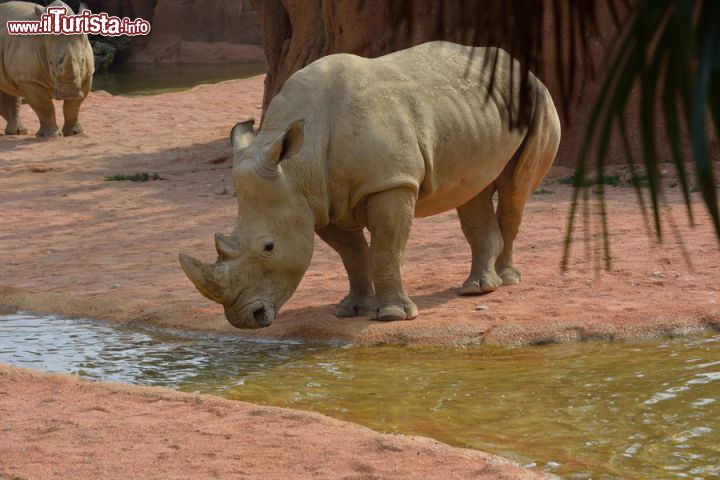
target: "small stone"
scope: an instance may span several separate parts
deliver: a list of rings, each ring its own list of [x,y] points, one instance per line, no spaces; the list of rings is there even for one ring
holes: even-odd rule
[[[666,277],[666,275],[661,271],[656,271],[651,274],[653,277],[662,278]]]
[[[44,173],[50,170],[51,169],[47,166],[43,164],[33,164],[28,167],[31,172],[36,173]]]
[[[479,305],[475,307],[475,311],[482,311],[489,310],[489,307],[485,305]]]
[[[112,289],[116,289],[120,287],[120,284],[113,284],[110,288]]]

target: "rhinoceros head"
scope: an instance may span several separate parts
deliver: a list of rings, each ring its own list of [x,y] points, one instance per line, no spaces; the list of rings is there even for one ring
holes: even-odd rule
[[[180,263],[187,276],[204,296],[223,305],[226,317],[231,324],[239,328],[258,328],[270,325],[281,307],[294,292],[308,267],[312,256],[314,236],[314,217],[305,196],[300,193],[297,178],[283,168],[284,162],[293,162],[304,141],[304,121],[294,121],[283,131],[274,131],[253,137],[252,121],[236,125],[231,135],[235,151],[233,178],[238,204],[237,224],[230,236],[215,234],[215,242],[218,258],[214,264],[208,264],[180,253]]]
[[[84,98],[83,84],[85,80],[91,77],[94,72],[94,57],[87,36],[83,35],[43,35],[45,43],[48,67],[54,86],[53,97],[59,100]],[[70,16],[74,14],[71,8],[60,0],[56,0],[46,7],[36,5],[36,11],[38,18],[45,13],[47,8],[64,8]]]

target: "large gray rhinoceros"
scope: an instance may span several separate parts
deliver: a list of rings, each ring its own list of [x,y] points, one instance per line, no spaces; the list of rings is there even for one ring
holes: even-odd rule
[[[261,130],[253,138],[251,121],[236,125],[231,135],[235,151],[233,180],[238,202],[237,222],[231,236],[216,234],[215,241],[219,259],[210,265],[180,253],[180,262],[186,274],[204,296],[223,305],[227,319],[238,328],[268,327],[297,287],[312,258],[314,232],[340,254],[349,277],[350,293],[336,306],[337,317],[357,316],[369,311],[371,318],[388,320],[416,318],[418,310],[403,288],[401,268],[413,217],[425,217],[456,208],[473,257],[469,275],[459,293],[480,294],[520,281],[520,273],[512,262],[512,251],[526,202],[553,164],[560,138],[560,122],[547,88],[534,76],[530,76],[531,120],[528,128],[509,129],[509,114],[517,114],[519,64],[511,78],[509,54],[499,49],[466,47],[446,42],[432,42],[372,60],[348,54],[327,55],[294,74],[269,106]],[[490,82],[490,67],[494,55],[499,55],[494,83]],[[492,197],[498,191],[498,206],[495,212]],[[370,230],[370,245],[365,239],[363,228]]]
[[[19,117],[20,97],[24,97],[38,116],[41,126],[36,135],[40,137],[68,136],[84,132],[78,120],[80,106],[90,90],[94,68],[94,59],[91,46],[86,35],[9,35],[7,31],[7,20],[37,21],[47,8],[29,2],[11,1],[0,5],[0,114],[7,122],[4,134],[15,135],[28,133]],[[53,99],[64,100],[63,109],[65,122],[61,133],[56,121]],[[63,7],[72,15],[72,10],[64,2],[56,1],[47,7]]]

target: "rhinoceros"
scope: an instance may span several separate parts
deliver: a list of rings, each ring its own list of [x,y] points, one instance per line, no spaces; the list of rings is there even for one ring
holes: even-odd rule
[[[38,21],[47,8],[29,2],[11,1],[0,5],[0,114],[7,122],[4,134],[15,135],[28,133],[19,117],[20,97],[24,97],[38,116],[41,125],[36,137],[68,136],[82,133],[83,129],[79,121],[80,106],[90,90],[94,68],[94,59],[91,46],[86,35],[8,35],[7,20]],[[65,122],[61,133],[56,121],[53,99],[64,100],[63,111]],[[74,13],[66,4],[58,0],[46,7],[64,7],[69,15]]]
[[[520,273],[513,263],[513,246],[527,201],[554,162],[560,138],[560,123],[551,97],[545,86],[531,73],[529,81],[529,124],[511,129],[510,115],[518,115],[520,64],[498,48],[473,48],[445,42],[431,42],[374,59],[339,53],[321,58],[292,75],[268,107],[261,129],[255,137],[251,120],[236,125],[231,132],[234,154],[232,178],[237,197],[238,215],[231,235],[215,234],[217,261],[211,265],[181,253],[179,260],[186,275],[204,296],[223,305],[228,322],[239,328],[268,327],[299,284],[312,259],[315,233],[339,253],[349,278],[349,294],[335,307],[338,318],[365,315],[384,321],[415,318],[419,312],[403,287],[402,272],[404,251],[414,217],[427,217],[455,208],[472,254],[470,273],[459,292],[464,295],[483,294],[520,281]],[[488,67],[498,57],[494,80]],[[497,211],[493,203],[493,193],[498,192]],[[363,229],[370,233],[369,245]]]

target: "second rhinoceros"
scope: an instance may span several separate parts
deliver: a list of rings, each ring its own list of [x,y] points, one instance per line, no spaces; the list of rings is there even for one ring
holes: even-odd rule
[[[7,21],[39,21],[47,8],[30,2],[13,1],[0,4],[0,114],[7,122],[5,133],[9,135],[26,134],[27,130],[23,125],[19,116],[20,106],[20,97],[24,97],[38,116],[41,126],[36,135],[40,137],[81,134],[83,129],[79,121],[80,106],[90,90],[94,71],[94,58],[91,46],[86,35],[10,35],[7,30]],[[64,100],[63,109],[65,122],[62,131],[57,126],[53,99]],[[64,8],[72,16],[72,10],[64,2],[57,0],[47,7]]]
[[[506,52],[493,48],[472,48],[445,42],[432,42],[374,59],[347,54],[327,55],[295,73],[269,105],[261,130],[253,137],[251,122],[237,124],[231,135],[235,151],[233,179],[238,205],[237,221],[230,236],[215,234],[218,260],[212,265],[180,253],[180,262],[186,274],[204,296],[223,305],[227,319],[238,328],[268,327],[295,290],[311,261],[315,233],[338,252],[349,276],[350,292],[336,307],[336,316],[347,317],[369,313],[371,318],[386,320],[416,318],[418,310],[404,290],[401,271],[403,254],[414,217],[427,217],[455,208],[473,256],[469,276],[460,289],[460,294],[482,294],[521,280],[511,256],[526,202],[554,162],[560,138],[560,122],[547,88],[532,74],[529,81],[530,117],[528,127],[510,128],[509,116],[518,114],[520,66]],[[498,191],[497,212],[491,198]],[[490,67],[497,56],[493,82]],[[369,245],[363,232],[370,231]]]

